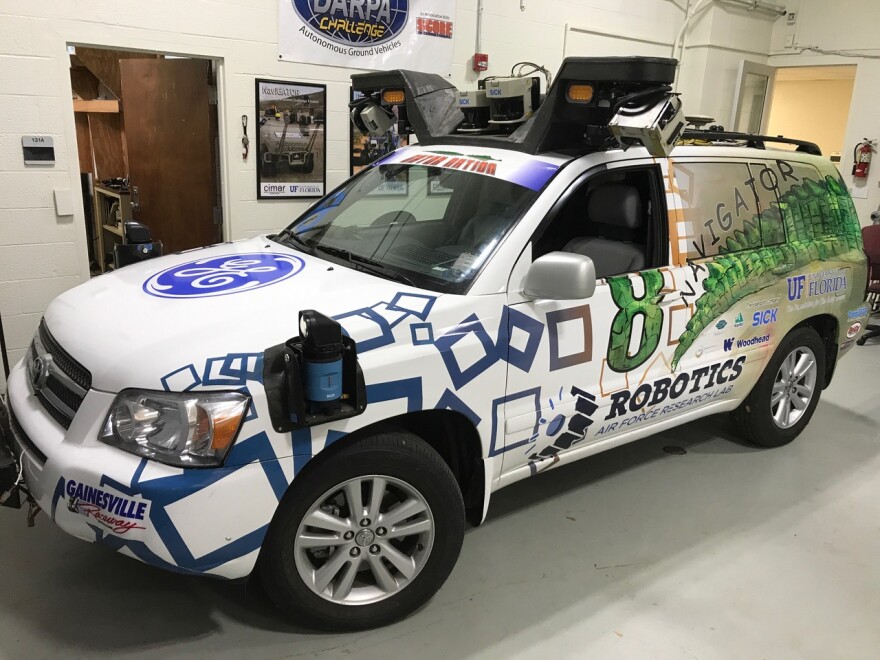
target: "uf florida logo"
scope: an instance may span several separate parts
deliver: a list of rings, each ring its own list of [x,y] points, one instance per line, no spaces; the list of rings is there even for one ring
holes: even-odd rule
[[[408,0],[292,0],[293,7],[302,20],[311,28],[332,41],[345,46],[370,46],[387,42],[400,34],[406,24],[408,16]]]
[[[235,254],[197,260],[174,266],[154,275],[144,283],[143,290],[153,296],[169,298],[192,298],[217,296],[253,290],[288,279],[301,271],[304,266],[304,261],[297,256],[267,253]]]
[[[803,274],[798,276],[787,278],[788,284],[788,297],[789,301],[799,300],[802,297],[806,278]]]

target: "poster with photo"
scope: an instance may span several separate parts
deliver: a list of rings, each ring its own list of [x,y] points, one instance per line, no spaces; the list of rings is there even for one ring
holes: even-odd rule
[[[303,83],[256,79],[256,109],[259,141],[257,171],[257,199],[301,198],[320,197],[324,195],[326,184],[326,85]]]
[[[378,137],[361,133],[350,123],[351,148],[350,157],[350,168],[352,176],[373,162],[399,148],[409,145],[409,136],[398,134],[398,124],[396,121],[391,130],[383,136]],[[363,97],[362,93],[351,90],[351,102]],[[398,110],[395,106],[392,111],[397,115]],[[401,193],[406,194],[405,186]],[[400,192],[399,185],[396,192]],[[393,190],[390,194],[394,194]]]

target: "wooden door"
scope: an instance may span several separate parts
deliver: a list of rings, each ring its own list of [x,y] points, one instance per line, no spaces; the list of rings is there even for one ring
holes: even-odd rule
[[[167,253],[215,243],[220,239],[220,226],[215,223],[214,208],[218,197],[213,158],[212,109],[209,104],[209,64],[206,60],[184,59],[124,59],[120,61],[122,99],[131,186],[138,188],[138,203],[133,219],[148,225],[155,240],[161,240]]]

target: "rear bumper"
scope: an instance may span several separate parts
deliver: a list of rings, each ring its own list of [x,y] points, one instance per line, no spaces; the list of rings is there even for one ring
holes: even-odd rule
[[[262,462],[212,469],[180,469],[135,456],[97,441],[99,430],[115,395],[90,389],[69,429],[65,430],[46,413],[28,384],[22,364],[14,368],[8,383],[8,420],[3,437],[12,437],[13,450],[20,458],[29,492],[44,512],[63,530],[78,538],[107,545],[122,553],[168,570],[233,578],[245,577],[252,571],[258,551],[279,499],[269,485]]]

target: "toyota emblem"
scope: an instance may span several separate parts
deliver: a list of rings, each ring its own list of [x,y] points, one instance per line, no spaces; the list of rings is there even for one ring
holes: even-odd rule
[[[46,384],[49,374],[49,360],[52,359],[48,356],[38,356],[34,358],[31,364],[31,383],[35,391],[41,391]]]

